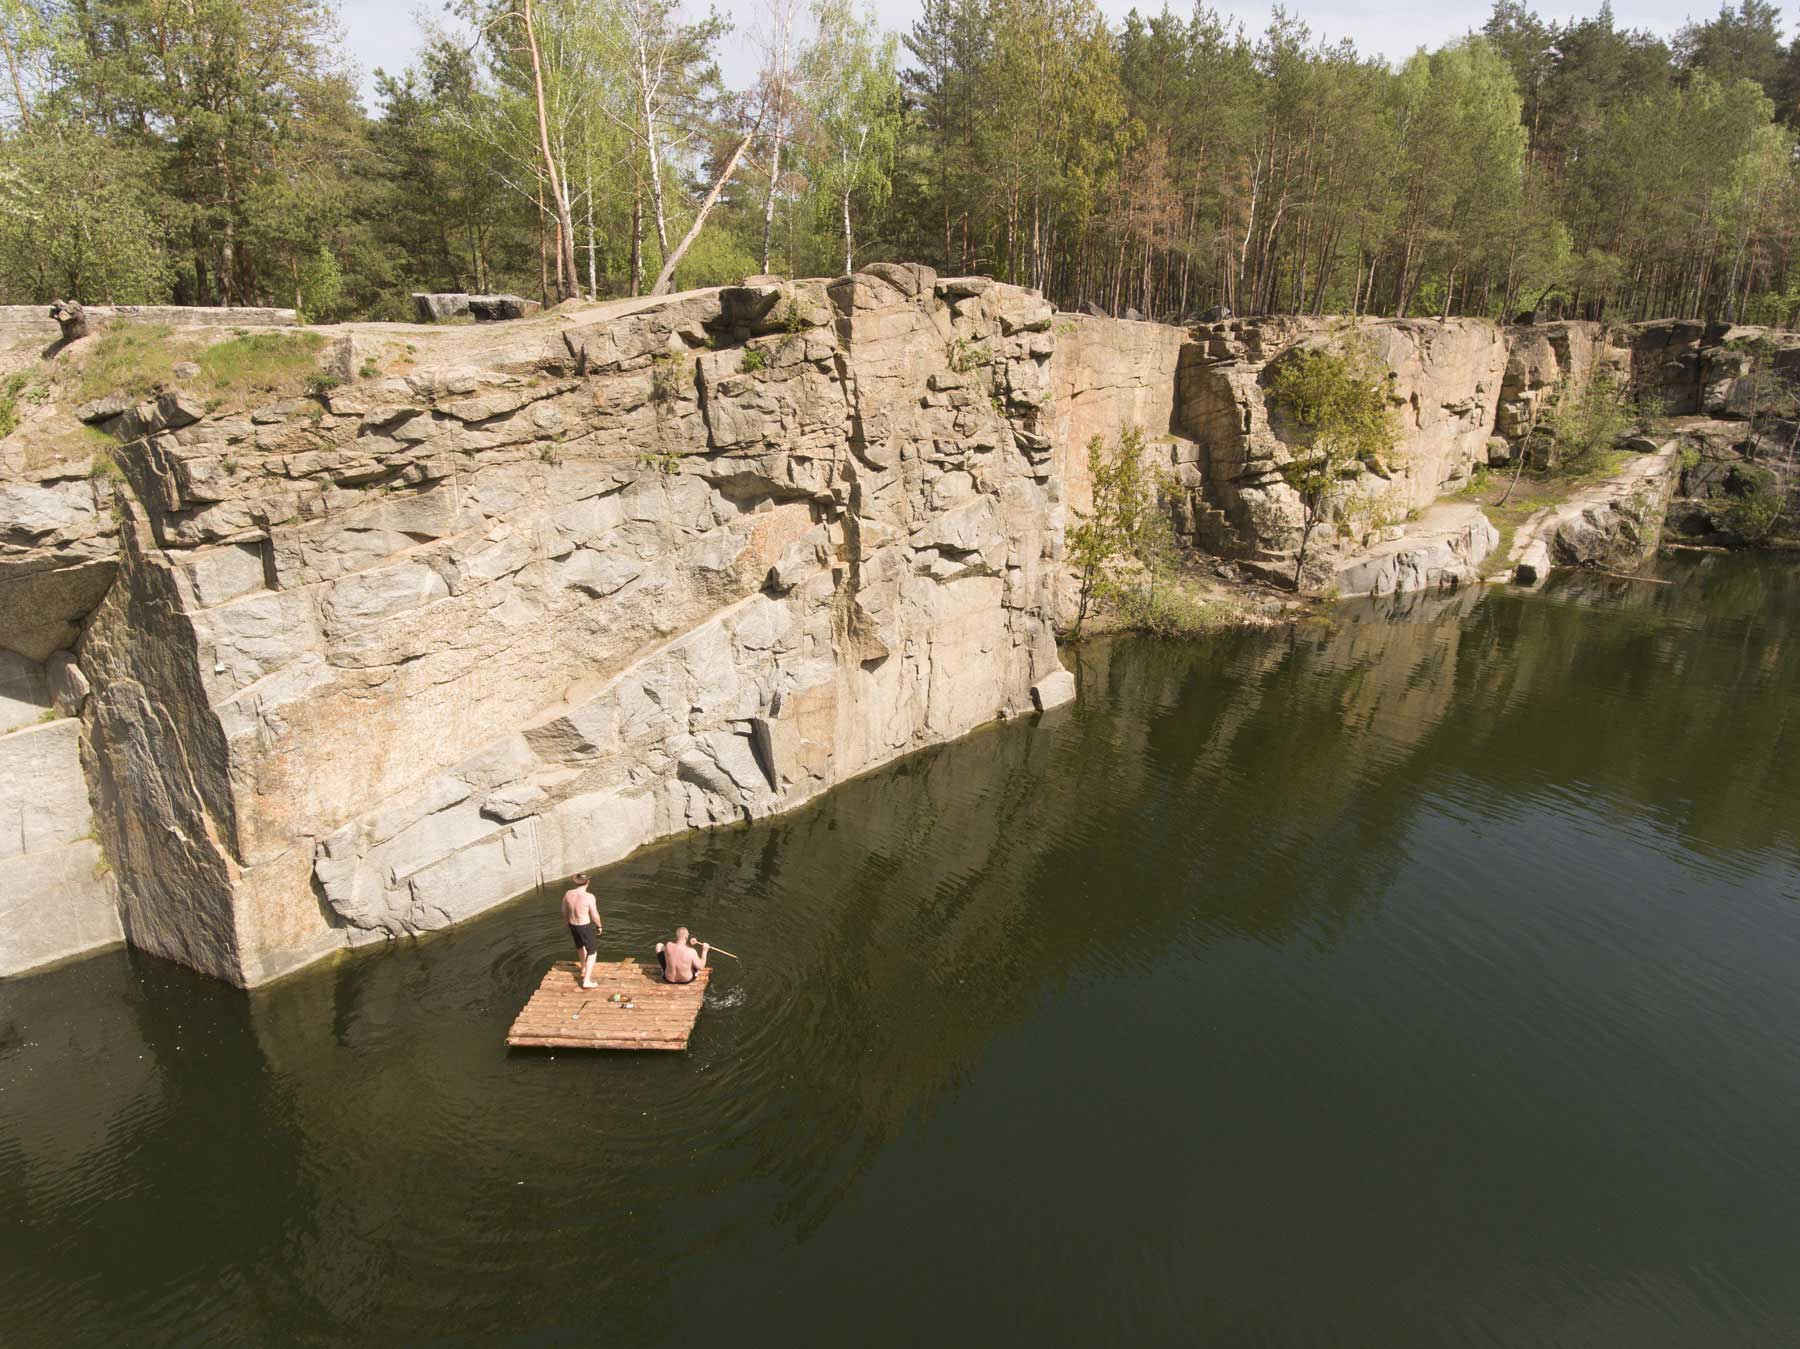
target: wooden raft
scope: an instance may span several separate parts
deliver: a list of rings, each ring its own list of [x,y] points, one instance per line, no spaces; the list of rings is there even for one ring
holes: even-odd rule
[[[580,988],[580,965],[574,961],[556,962],[508,1030],[507,1045],[517,1047],[643,1050],[686,1050],[712,970],[702,969],[693,982],[684,985],[664,983],[657,963],[626,960],[608,963],[597,962],[592,973],[596,988]],[[622,1002],[612,1001],[613,994],[623,994],[635,1007],[627,1011]]]

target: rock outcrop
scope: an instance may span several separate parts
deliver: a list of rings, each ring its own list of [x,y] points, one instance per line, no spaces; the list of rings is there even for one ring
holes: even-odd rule
[[[1375,363],[1392,371],[1389,398],[1401,433],[1393,455],[1365,467],[1350,491],[1349,530],[1359,537],[1378,531],[1461,485],[1475,466],[1485,464],[1508,353],[1502,330],[1477,320],[1366,320],[1275,318],[1220,324],[1182,353],[1177,383],[1176,432],[1196,445],[1195,519],[1211,506],[1229,522],[1229,534],[1199,540],[1216,551],[1254,557],[1285,553],[1297,546],[1302,520],[1299,499],[1281,475],[1300,441],[1266,395],[1279,364],[1303,350],[1360,345]]]
[[[881,265],[844,280],[725,289],[533,320],[500,329],[354,333],[358,356],[394,373],[276,406],[152,419],[118,457],[130,485],[98,511],[123,520],[116,579],[84,627],[83,754],[130,941],[230,981],[253,985],[343,946],[439,927],[673,831],[782,811],[895,755],[1073,696],[1052,633],[1063,522],[1047,426],[1052,309],[1028,291]]]
[[[451,292],[447,293],[415,293],[411,296],[417,321],[424,323],[448,321],[457,318],[467,318],[475,321],[488,322],[521,319],[542,312],[541,302],[509,294],[481,295]]]
[[[198,307],[167,305],[86,305],[85,316],[90,329],[97,329],[118,321],[154,324],[176,328],[209,327],[257,328],[294,326],[298,321],[296,310],[265,307]],[[55,341],[62,336],[62,328],[47,305],[0,305],[0,342],[19,340]]]
[[[1477,466],[1510,464],[1561,391],[1605,375],[1670,416],[1750,417],[1770,372],[1800,378],[1800,334],[1666,320],[1626,326],[1570,321],[1502,328],[1479,320],[1357,320],[1278,317],[1205,326],[1180,353],[1173,428],[1178,474],[1191,495],[1182,512],[1196,544],[1271,577],[1290,572],[1301,521],[1300,503],[1281,475],[1301,440],[1266,397],[1271,376],[1298,350],[1359,346],[1392,372],[1390,399],[1400,431],[1392,454],[1359,470],[1336,526],[1341,538],[1323,542],[1336,561],[1321,560],[1313,584],[1346,583],[1360,594],[1366,580],[1391,578],[1399,523],[1465,483]],[[1649,515],[1641,515],[1629,495],[1582,526],[1572,522],[1533,564],[1626,566],[1657,538],[1669,493],[1659,472]],[[1774,492],[1786,496],[1800,490],[1800,481],[1771,470]],[[1401,572],[1402,583],[1442,572],[1435,562]],[[1716,455],[1719,482],[1742,453]],[[1708,494],[1718,485],[1696,476],[1695,493]],[[1475,565],[1460,553],[1456,569]]]
[[[1333,582],[1340,597],[1383,596],[1421,591],[1448,590],[1482,581],[1481,564],[1501,542],[1498,531],[1475,505],[1443,502],[1424,511],[1417,522],[1373,544],[1337,568]]]
[[[0,974],[26,969],[117,942],[122,934],[113,875],[97,838],[79,755],[81,722],[44,710],[45,720],[0,733]]]
[[[1680,473],[1678,447],[1671,443],[1632,458],[1612,476],[1579,489],[1565,501],[1534,513],[1518,530],[1507,562],[1517,583],[1534,586],[1544,580],[1553,567],[1582,567],[1630,572],[1653,557],[1660,542],[1668,505]]]
[[[1359,471],[1346,544],[1320,550],[1318,584],[1375,596],[1444,589],[1472,578],[1496,537],[1472,508],[1431,506],[1482,464],[1504,460],[1559,384],[1606,364],[1700,406],[1732,407],[1747,375],[1682,324],[1619,331],[1572,323],[1511,330],[1469,320],[1231,320],[1190,329],[1055,312],[1033,291],[879,263],[838,281],[778,281],[541,313],[501,325],[358,325],[298,334],[312,394],[245,403],[199,396],[180,374],[145,398],[83,391],[59,417],[61,444],[116,437],[102,452],[45,457],[22,432],[0,443],[0,802],[0,974],[119,938],[238,983],[257,984],[338,949],[440,927],[673,832],[788,810],[843,779],[997,718],[1053,707],[1075,696],[1053,640],[1059,607],[1073,602],[1062,555],[1065,514],[1088,507],[1087,442],[1138,424],[1183,490],[1179,522],[1189,540],[1273,575],[1289,571],[1299,512],[1279,472],[1299,441],[1265,397],[1271,373],[1300,349],[1355,340],[1390,367],[1400,444]],[[1653,543],[1661,502],[1653,490],[1592,503],[1537,535],[1550,561],[1622,566]]]

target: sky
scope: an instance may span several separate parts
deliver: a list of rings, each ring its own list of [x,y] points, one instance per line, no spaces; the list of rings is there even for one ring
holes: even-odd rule
[[[1352,0],[1288,0],[1288,7],[1308,23],[1317,38],[1353,37],[1361,50],[1401,60],[1420,46],[1435,47],[1483,25],[1491,8],[1488,3],[1410,0],[1363,4]],[[361,68],[365,103],[373,108],[372,71],[378,66],[394,72],[404,69],[417,49],[420,29],[415,14],[436,11],[436,5],[416,6],[404,0],[337,0],[351,55]],[[1614,11],[1619,26],[1648,29],[1669,36],[1690,17],[1709,18],[1717,11],[1717,0],[1616,0]],[[757,64],[749,42],[729,37],[721,54],[722,73],[734,86],[747,84]],[[877,12],[885,26],[904,32],[918,15],[918,0],[875,0]],[[1252,34],[1266,25],[1269,9],[1260,5],[1216,4],[1220,14],[1241,19]],[[1571,7],[1540,3],[1531,7],[1545,20],[1565,20],[1597,12],[1601,0]],[[718,8],[741,27],[753,23],[761,7],[759,0],[718,0]],[[1116,21],[1134,7],[1133,0],[1098,0],[1103,11]],[[1136,7],[1147,12],[1161,9],[1163,0],[1136,0]],[[1170,0],[1170,7],[1184,15],[1191,9],[1191,0]],[[690,10],[703,13],[706,0],[687,0]]]

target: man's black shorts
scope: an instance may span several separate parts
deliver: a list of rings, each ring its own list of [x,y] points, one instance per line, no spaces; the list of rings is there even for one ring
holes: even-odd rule
[[[597,954],[598,950],[599,930],[595,924],[587,923],[579,925],[569,924],[569,930],[577,948],[586,954]]]

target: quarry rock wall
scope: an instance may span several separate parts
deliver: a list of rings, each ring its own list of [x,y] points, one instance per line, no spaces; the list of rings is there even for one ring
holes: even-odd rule
[[[214,414],[172,398],[120,413],[140,435],[120,452],[116,578],[82,629],[78,667],[91,686],[79,727],[98,835],[116,870],[122,926],[131,943],[240,984],[257,984],[341,947],[437,928],[678,830],[764,816],[921,746],[1072,696],[1052,631],[1063,522],[1046,426],[1052,309],[1031,293],[895,265],[833,282],[727,289],[512,324],[503,336],[368,326],[350,335],[358,365],[383,372],[311,398]]]
[[[1057,313],[1032,291],[879,263],[850,278],[750,285],[569,309],[483,328],[368,324],[326,330],[317,390],[304,396],[217,403],[176,388],[82,407],[117,448],[49,462],[0,440],[0,974],[120,939],[239,984],[258,984],[340,949],[439,928],[680,830],[767,816],[916,749],[1074,696],[1054,635],[1074,596],[1062,555],[1066,522],[1089,505],[1087,443],[1136,425],[1184,487],[1191,539],[1223,555],[1274,555],[1291,541],[1297,512],[1279,472],[1297,438],[1266,398],[1270,372],[1297,350],[1356,341],[1389,367],[1400,444],[1357,482],[1370,535],[1452,491],[1541,415],[1550,390],[1603,364],[1663,391],[1673,410],[1731,408],[1742,364],[1697,325],[1499,327],[1475,321],[1251,319],[1193,329]],[[1494,531],[1451,512],[1425,537],[1383,538],[1339,583],[1358,592],[1406,591],[1472,576]]]

